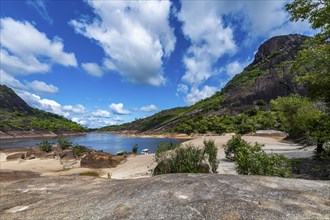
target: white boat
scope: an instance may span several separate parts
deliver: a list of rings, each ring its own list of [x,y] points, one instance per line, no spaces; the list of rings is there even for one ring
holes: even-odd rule
[[[144,154],[149,154],[149,149],[142,149],[141,153]]]

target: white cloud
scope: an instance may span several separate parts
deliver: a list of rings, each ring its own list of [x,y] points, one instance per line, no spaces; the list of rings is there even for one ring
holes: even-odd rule
[[[27,4],[35,9],[40,15],[40,16],[50,24],[53,24],[53,21],[51,17],[50,17],[46,8],[45,1],[41,0],[28,0],[27,3]]]
[[[95,76],[99,77],[103,76],[103,71],[99,65],[95,63],[82,63],[81,65],[84,70],[89,74],[93,76]]]
[[[178,92],[186,94],[187,93],[189,89],[187,85],[183,84],[178,84],[177,88],[177,92]]]
[[[88,1],[88,3],[93,9],[98,18],[91,23],[84,20],[72,20],[70,23],[74,28],[76,32],[96,41],[103,49],[106,55],[107,62],[111,64],[109,69],[118,71],[119,74],[130,81],[136,83],[148,84],[158,86],[165,83],[165,78],[163,75],[163,63],[162,59],[167,57],[173,52],[176,39],[169,24],[169,18],[171,1]],[[109,65],[104,66],[109,68]]]
[[[49,93],[53,94],[58,92],[59,91],[58,87],[55,86],[51,84],[47,84],[44,82],[35,80],[31,82],[26,82],[26,85],[31,89],[38,93]]]
[[[200,90],[196,87],[192,87],[189,94],[184,98],[185,102],[189,105],[192,105],[201,100],[209,97],[213,95],[217,90],[217,88],[216,87],[208,86],[203,86],[205,87],[201,90]]]
[[[24,91],[16,91],[21,98],[25,101],[31,106],[39,109],[57,114],[67,117],[69,116],[69,114],[62,111],[62,109],[61,105],[57,102],[53,100],[41,98],[40,96]]]
[[[6,72],[1,69],[0,70],[0,83],[8,86],[11,87],[18,89],[26,89],[26,86],[21,83],[21,82],[10,75],[6,73]]]
[[[158,109],[158,107],[152,104],[150,105],[141,107],[140,110],[144,112],[148,112],[157,111]]]
[[[107,110],[97,109],[96,112],[93,112],[92,115],[96,117],[102,117],[106,118],[110,117],[110,112],[106,111]]]
[[[190,85],[197,86],[203,83],[214,74],[214,66],[218,59],[225,54],[233,54],[236,50],[236,45],[233,37],[233,31],[230,27],[226,27],[218,11],[215,10],[213,2],[207,2],[197,1],[191,2],[183,1],[181,10],[178,15],[179,20],[183,22],[183,34],[191,41],[191,45],[188,49],[183,59],[186,70],[182,80]]]
[[[225,70],[227,74],[230,78],[234,77],[236,74],[241,73],[244,69],[251,61],[251,60],[246,61],[242,62],[240,62],[236,60],[237,61],[234,61],[230,63],[226,66],[226,70]]]
[[[87,112],[86,108],[82,105],[81,104],[77,104],[76,106],[69,105],[63,106],[63,111],[68,112],[70,112],[76,114],[83,114],[87,113]]]
[[[113,103],[110,105],[109,106],[110,110],[115,114],[124,115],[130,114],[130,112],[129,111],[124,109],[124,107],[123,103],[117,103],[119,104]]]
[[[11,75],[16,74],[22,74],[20,75],[35,73],[42,73],[49,72],[53,64],[59,64],[65,66],[77,66],[77,62],[74,54],[64,52],[63,48],[64,46],[62,40],[57,37],[51,40],[43,33],[38,30],[30,23],[26,21],[17,21],[9,17],[5,18],[1,18],[1,68],[9,74]]]

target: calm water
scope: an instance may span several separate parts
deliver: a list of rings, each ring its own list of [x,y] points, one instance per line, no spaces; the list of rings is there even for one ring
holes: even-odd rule
[[[179,143],[183,141],[171,138],[145,138],[127,137],[115,135],[107,133],[88,133],[87,135],[66,137],[69,141],[75,144],[79,144],[96,150],[103,150],[103,151],[115,154],[117,151],[123,150],[128,152],[132,152],[132,147],[137,143],[139,147],[138,152],[139,154],[143,148],[148,148],[152,154],[155,152],[158,145],[163,142]],[[34,146],[44,140],[47,140],[51,142],[57,143],[57,138],[35,138],[31,139],[5,140],[0,140],[0,148],[21,147],[29,147]]]

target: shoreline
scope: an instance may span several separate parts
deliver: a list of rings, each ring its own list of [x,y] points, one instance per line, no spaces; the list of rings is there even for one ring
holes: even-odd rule
[[[3,140],[10,140],[23,139],[42,138],[54,138],[62,136],[76,136],[85,135],[89,132],[62,132],[42,131],[10,131],[6,132],[0,131],[0,141]]]
[[[129,131],[101,131],[98,133],[108,133],[120,136],[128,137],[147,138],[170,138],[187,140],[191,140],[198,137],[198,134],[197,136],[193,136],[185,134],[175,133],[156,134],[151,134],[141,133]]]
[[[76,163],[73,167],[67,170],[63,166],[59,160],[51,159],[43,159],[21,160],[22,159],[7,161],[6,157],[15,153],[15,149],[6,151],[0,151],[1,160],[0,165],[2,169],[17,170],[23,170],[36,171],[42,176],[78,175],[83,172],[93,172],[97,173],[99,177],[107,178],[108,174],[111,174],[111,179],[133,179],[150,177],[150,170],[156,166],[154,159],[154,154],[140,155],[131,156],[113,168],[104,168],[100,169],[88,168],[84,168],[80,166],[80,161]],[[242,138],[251,143],[257,142],[265,145],[263,148],[267,153],[277,153],[288,156],[290,158],[294,157],[301,158],[310,157],[313,153],[314,147],[308,147],[303,149],[301,145],[288,141],[284,141],[278,138],[270,137],[265,137],[246,135]],[[210,135],[199,136],[195,138],[190,137],[191,140],[183,141],[183,145],[190,143],[197,147],[202,147],[204,139],[213,139],[218,149],[218,153],[217,158],[220,162],[218,169],[219,174],[237,174],[235,168],[235,163],[226,159],[222,145],[226,143],[232,136],[232,134],[223,135],[209,136]]]

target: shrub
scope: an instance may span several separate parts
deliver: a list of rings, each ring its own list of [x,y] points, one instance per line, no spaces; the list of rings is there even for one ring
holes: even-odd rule
[[[73,148],[73,152],[76,158],[77,157],[82,156],[84,152],[85,153],[87,149],[87,148],[83,146],[76,144]]]
[[[217,173],[217,169],[219,164],[219,161],[217,159],[217,152],[218,150],[214,143],[214,140],[205,140],[203,141],[204,145],[204,154],[208,155],[208,160],[209,164],[211,167],[213,173]]]
[[[160,154],[167,151],[176,149],[179,145],[180,144],[174,144],[171,142],[162,142],[164,143],[160,143],[157,147],[156,154]]]
[[[188,145],[181,148],[176,148],[175,151],[167,152],[160,152],[155,155],[155,159],[158,164],[154,171],[154,175],[157,175],[169,173],[209,173],[209,167],[207,164],[203,163],[204,159],[204,153],[203,149],[198,149],[192,145]]]
[[[240,137],[242,136],[238,134],[236,134],[226,143],[228,144],[223,145],[226,157],[229,159],[234,160],[236,155],[236,152],[239,147],[247,146],[250,144]]]
[[[167,143],[163,143],[158,146],[157,151],[155,155],[155,159],[158,164],[154,171],[154,175],[157,175],[169,173],[209,173],[211,168],[211,172],[216,173],[218,167],[217,154],[217,149],[215,145],[213,140],[204,140],[204,149],[199,149],[192,145],[187,145],[184,147],[180,148],[178,144]]]
[[[47,141],[42,141],[42,142],[38,144],[40,149],[41,150],[46,152],[50,152],[52,149],[52,143],[51,143]]]
[[[58,138],[58,143],[62,150],[64,150],[72,146],[72,142],[70,142],[66,139],[62,138]]]
[[[226,156],[236,161],[236,170],[239,174],[250,175],[265,175],[270,176],[291,177],[291,165],[290,160],[281,155],[273,154],[266,154],[262,149],[262,145],[257,143],[253,146],[248,143],[242,139],[240,135],[234,135],[232,139],[228,141],[226,145],[224,145],[225,149]]]
[[[255,146],[248,146],[250,145],[240,147],[237,149],[237,153],[235,161],[237,166],[236,165],[236,170],[239,174],[250,175],[263,175],[270,176],[291,177],[291,165],[290,160],[282,155],[272,154],[267,154],[262,150],[260,145],[256,144]]]
[[[135,144],[132,148],[132,152],[135,154],[137,154],[138,148],[139,148],[137,144]]]

